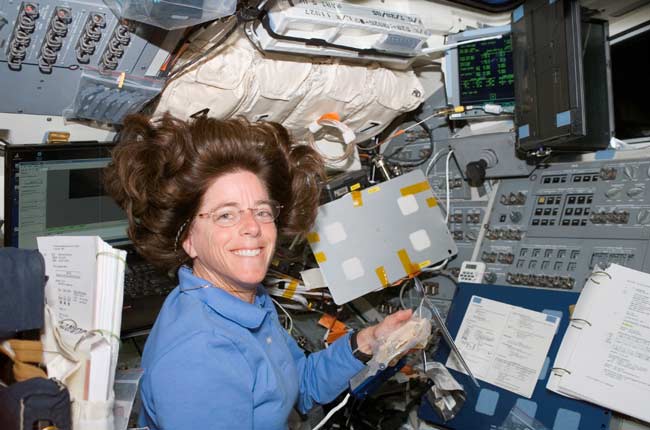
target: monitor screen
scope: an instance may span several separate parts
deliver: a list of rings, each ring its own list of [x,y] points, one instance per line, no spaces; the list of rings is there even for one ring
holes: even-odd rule
[[[506,111],[512,112],[515,98],[512,52],[512,41],[510,33],[510,26],[500,26],[467,31],[448,36],[447,45],[459,45],[447,51],[446,60],[446,82],[448,102],[454,106],[483,105],[487,103],[511,107]],[[465,113],[451,115],[450,119],[465,119],[473,117],[494,116],[479,109],[471,109]]]
[[[492,103],[502,104],[507,103],[511,104],[514,100],[513,79],[512,48],[511,36],[507,34],[500,38],[476,42],[458,47],[458,60],[460,104],[465,105]]]
[[[110,160],[110,150],[114,144],[106,143],[35,145],[7,145],[3,147],[5,184],[4,210],[5,214],[4,245],[30,249],[37,249],[36,237],[51,235],[96,235],[114,245],[128,243],[126,231],[127,223],[126,215],[103,189],[103,172]]]
[[[648,99],[650,95],[650,86],[648,78],[650,74],[650,25],[646,24],[616,36],[610,41],[615,128],[617,138],[625,140],[631,143],[640,142],[650,141],[650,116],[648,112]]]

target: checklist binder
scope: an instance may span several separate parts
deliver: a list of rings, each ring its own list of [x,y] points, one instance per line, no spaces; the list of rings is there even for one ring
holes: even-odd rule
[[[596,291],[589,286],[600,285],[603,280],[611,279],[611,275],[597,267],[592,273],[586,283],[569,319],[569,323],[562,339],[562,342],[553,364],[547,385],[548,389],[557,393],[562,394],[568,397],[575,397],[559,391],[559,387],[563,377],[571,374],[571,368],[573,365],[569,363],[581,334],[587,329],[592,326],[590,311],[590,304]],[[577,313],[574,309],[580,309]]]
[[[511,410],[516,407],[535,419],[551,430],[608,430],[611,413],[605,408],[561,395],[546,389],[546,383],[561,343],[562,337],[569,324],[569,307],[577,303],[579,294],[574,292],[481,284],[460,283],[447,318],[447,325],[453,336],[457,334],[471,298],[475,295],[560,317],[558,330],[551,344],[548,355],[530,400],[483,381],[480,389],[475,389],[468,376],[450,368],[452,374],[467,392],[467,401],[456,417],[446,422],[442,420],[426,401],[422,400],[418,413],[421,418],[442,428],[462,430],[489,430],[498,429],[506,420]],[[449,354],[449,349],[442,345],[434,360],[445,363]]]
[[[591,402],[650,423],[650,411],[646,405],[650,394],[650,275],[612,263],[606,270],[597,267],[584,286],[563,339],[547,385],[548,389],[566,396]]]

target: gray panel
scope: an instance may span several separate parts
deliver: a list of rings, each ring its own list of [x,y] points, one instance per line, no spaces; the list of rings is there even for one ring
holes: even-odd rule
[[[596,263],[616,263],[639,270],[650,271],[650,258],[648,251],[650,226],[650,157],[633,160],[610,160],[555,164],[545,169],[539,169],[528,178],[502,181],[478,255],[488,266],[488,271],[495,275],[495,283],[578,290],[582,289],[585,280]]]
[[[45,115],[61,115],[64,109],[71,105],[74,97],[81,74],[81,67],[100,67],[101,59],[119,23],[117,19],[101,0],[89,1],[59,1],[19,2],[7,0],[0,0],[0,9],[8,23],[0,28],[0,92],[3,96],[0,100],[0,112]],[[180,32],[174,32],[170,38],[163,41],[170,33],[154,27],[137,24],[130,36],[128,44],[122,45],[123,52],[122,57],[118,59],[116,71],[140,77],[144,76],[161,46],[168,50],[172,49],[180,37]],[[35,20],[34,30],[29,34],[30,41],[25,50],[25,57],[18,70],[12,70],[8,63],[11,42],[14,38],[18,16],[26,3],[32,3],[38,6],[38,16]],[[61,38],[61,48],[56,53],[56,59],[49,73],[38,67],[42,47],[50,27],[53,15],[57,7],[69,9],[71,19],[67,27],[65,36]],[[104,19],[105,25],[97,28],[100,34],[93,52],[85,63],[80,63],[76,53],[79,44],[85,34],[88,20],[96,14]]]
[[[454,155],[464,172],[468,163],[485,159],[488,164],[486,171],[486,178],[499,178],[508,177],[527,176],[535,167],[522,160],[515,157],[515,147],[516,137],[514,133],[493,133],[461,138],[451,139],[447,142],[454,150]]]
[[[420,265],[430,265],[455,256],[457,249],[450,235],[439,207],[431,204],[433,195],[422,173],[416,170],[357,193],[352,193],[320,207],[314,231],[318,234],[318,239],[311,235],[310,242],[313,251],[320,263],[321,270],[336,303],[341,304],[360,296],[383,287],[419,270]]]

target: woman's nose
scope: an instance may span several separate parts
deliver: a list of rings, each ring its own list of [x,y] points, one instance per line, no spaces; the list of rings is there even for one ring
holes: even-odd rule
[[[252,210],[245,210],[241,212],[240,227],[240,231],[245,234],[256,236],[260,234],[261,228],[259,221],[255,217]]]

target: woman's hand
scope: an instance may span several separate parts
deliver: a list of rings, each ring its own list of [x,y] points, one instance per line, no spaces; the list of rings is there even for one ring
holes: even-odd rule
[[[365,354],[371,355],[373,352],[372,348],[376,343],[378,339],[387,337],[392,332],[407,322],[412,317],[412,312],[411,308],[406,310],[401,310],[388,316],[381,322],[375,325],[365,328],[357,333],[357,344],[358,350]]]

